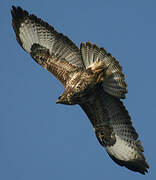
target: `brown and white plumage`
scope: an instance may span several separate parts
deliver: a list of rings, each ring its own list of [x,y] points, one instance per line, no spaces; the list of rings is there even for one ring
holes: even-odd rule
[[[62,34],[57,32],[52,26],[33,15],[29,15],[29,13],[21,8],[13,6],[11,13],[12,13],[12,23],[14,31],[15,31],[17,40],[23,49],[33,57],[36,62],[45,68],[61,81],[65,88],[64,92],[56,102],[70,105],[75,104],[79,104],[86,113],[92,124],[97,138],[102,146],[104,146],[109,155],[116,163],[129,169],[135,171],[145,174],[145,173],[149,167],[143,154],[143,148],[139,139],[138,141],[138,135],[132,125],[130,117],[128,113],[120,99],[125,97],[126,92],[127,94],[127,87],[122,69],[118,61],[108,53],[104,48],[100,48],[96,45],[89,43],[91,42],[81,43],[80,49],[67,37]]]

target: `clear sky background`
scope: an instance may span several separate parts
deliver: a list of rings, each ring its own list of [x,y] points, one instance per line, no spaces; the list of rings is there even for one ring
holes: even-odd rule
[[[156,0],[114,0],[104,1],[81,0],[77,1],[71,0],[54,0],[12,1],[2,0],[0,11],[0,45],[1,49],[0,66],[0,180],[49,180],[62,179],[75,180],[86,179],[93,180],[98,179],[139,180],[156,179],[156,120],[155,116],[156,112],[156,54]],[[89,41],[97,44],[101,47],[103,47],[120,61],[125,74],[129,92],[127,98],[124,102],[132,118],[133,124],[139,134],[145,149],[145,155],[150,166],[149,173],[144,176],[138,173],[132,172],[123,167],[116,165],[108,156],[104,149],[98,142],[94,134],[93,129],[85,113],[77,106],[56,105],[56,100],[64,89],[60,83],[52,75],[37,64],[33,60],[17,43],[11,24],[11,15],[10,13],[11,5],[18,5],[41,18],[45,20],[59,31],[65,34],[79,46],[82,41]]]

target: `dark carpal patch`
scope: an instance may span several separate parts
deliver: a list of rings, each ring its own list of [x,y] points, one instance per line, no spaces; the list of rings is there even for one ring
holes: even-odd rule
[[[113,128],[108,127],[110,126],[104,125],[100,128],[95,128],[95,133],[97,137],[97,138],[102,146],[106,147],[107,146],[112,146],[114,145],[116,141],[115,134],[113,132]]]
[[[34,58],[37,63],[42,64],[42,60],[43,62],[47,61],[47,60],[50,55],[49,50],[46,48],[36,43],[34,43],[31,48],[31,50],[30,55]]]

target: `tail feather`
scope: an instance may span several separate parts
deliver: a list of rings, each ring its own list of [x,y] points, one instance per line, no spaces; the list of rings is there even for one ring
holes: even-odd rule
[[[100,68],[97,66],[101,66],[101,64],[103,65],[102,67],[105,73],[103,77],[101,77],[103,83],[102,84],[104,91],[111,95],[112,95],[118,98],[125,98],[125,94],[127,93],[127,85],[125,81],[125,77],[123,73],[122,72],[122,67],[121,67],[119,62],[109,53],[108,54],[104,48],[98,48],[98,46],[89,42],[87,42],[81,44],[81,53],[83,61],[84,64],[86,68],[91,68],[92,70]]]

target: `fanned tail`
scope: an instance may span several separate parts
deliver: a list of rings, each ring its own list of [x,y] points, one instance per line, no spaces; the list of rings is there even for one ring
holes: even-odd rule
[[[84,65],[85,65],[86,69],[89,68],[93,69],[91,70],[96,70],[100,68],[103,68],[105,73],[104,74],[101,78],[102,82],[103,82],[102,85],[105,92],[118,98],[125,98],[125,94],[127,93],[127,85],[125,81],[125,77],[123,73],[122,72],[122,68],[117,60],[109,53],[108,54],[104,48],[100,48],[96,45],[89,42],[85,43],[82,43],[81,46],[81,53]]]

